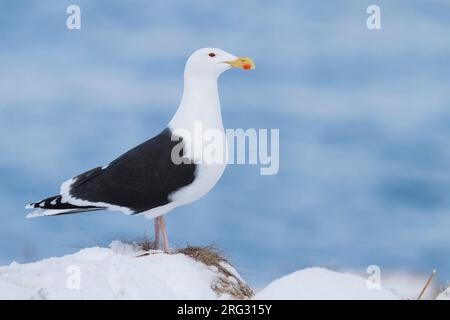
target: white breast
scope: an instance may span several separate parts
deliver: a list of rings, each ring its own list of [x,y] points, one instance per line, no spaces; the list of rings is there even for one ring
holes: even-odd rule
[[[226,156],[224,162],[215,164],[201,163],[196,164],[195,179],[191,184],[176,191],[169,196],[170,203],[160,207],[155,208],[143,213],[147,218],[151,219],[165,214],[177,207],[188,204],[197,200],[207,194],[216,184],[222,175],[226,167],[227,153],[227,144],[225,138],[224,151]]]
[[[203,133],[212,130],[217,133],[220,132],[222,136],[222,151],[223,159],[220,161],[198,161],[198,152],[188,153],[190,158],[195,158],[196,169],[193,183],[176,191],[169,196],[170,203],[153,211],[147,215],[152,216],[164,214],[177,206],[188,204],[199,199],[211,190],[222,176],[226,166],[228,149],[222,121],[220,104],[217,83],[217,79],[220,72],[214,72],[210,74],[201,73],[197,74],[196,69],[192,66],[185,69],[183,94],[179,108],[169,123],[168,127],[174,135],[183,137],[183,142],[192,142],[184,147],[189,149],[191,146],[198,151],[199,144],[203,150],[207,149],[207,145],[211,145],[210,141],[203,141],[203,137],[198,135],[197,128],[200,123]]]
[[[202,197],[212,189],[218,181],[222,175],[226,167],[226,159],[221,163],[205,163],[204,161],[196,165],[195,179],[193,183],[177,191],[170,196],[170,200],[172,200],[177,206],[187,204],[197,200]],[[225,142],[224,149],[226,155],[227,146]]]

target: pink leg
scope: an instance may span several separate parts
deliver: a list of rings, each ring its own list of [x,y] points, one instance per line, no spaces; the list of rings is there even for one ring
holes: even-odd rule
[[[159,216],[160,220],[159,219],[160,224],[159,227],[161,230],[163,241],[163,251],[166,253],[170,253],[169,244],[166,229],[166,225],[165,220],[163,216]]]
[[[158,250],[160,245],[160,217],[156,217],[154,220],[154,226],[155,232],[154,239],[154,244],[155,250]]]

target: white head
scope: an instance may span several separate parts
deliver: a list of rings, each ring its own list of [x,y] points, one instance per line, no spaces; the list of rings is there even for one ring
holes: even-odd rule
[[[246,70],[250,70],[255,68],[255,65],[251,58],[243,57],[237,57],[223,50],[216,48],[202,48],[191,54],[186,63],[184,74],[185,76],[190,78],[194,77],[209,78],[217,79],[220,74],[229,69],[234,68],[238,68]]]

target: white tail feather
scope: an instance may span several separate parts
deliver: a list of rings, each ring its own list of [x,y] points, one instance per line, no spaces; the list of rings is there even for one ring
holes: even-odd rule
[[[59,210],[51,209],[38,209],[30,213],[25,217],[28,218],[32,218],[44,216],[48,216],[55,215],[72,212],[74,211],[78,211],[81,209],[63,209]]]

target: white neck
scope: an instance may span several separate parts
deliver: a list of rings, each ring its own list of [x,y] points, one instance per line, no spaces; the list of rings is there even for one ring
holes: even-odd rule
[[[203,77],[189,76],[189,72],[185,72],[184,79],[184,88],[182,98],[178,109],[169,124],[170,129],[182,129],[191,130],[194,123],[196,122],[200,122],[205,130],[211,128],[223,130],[223,128],[217,82],[217,76],[201,76]]]

